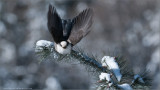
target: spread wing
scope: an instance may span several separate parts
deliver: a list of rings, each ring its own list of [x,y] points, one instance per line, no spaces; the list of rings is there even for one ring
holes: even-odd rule
[[[55,42],[58,43],[61,41],[62,41],[63,37],[63,31],[61,19],[57,13],[55,8],[51,5],[49,5],[48,18],[48,23],[47,23],[49,31],[51,34]]]
[[[90,30],[89,28],[90,28],[92,24],[93,10],[91,9],[86,9],[84,10],[77,16],[73,19],[73,27],[70,35],[68,40],[74,45],[76,44],[91,31]]]

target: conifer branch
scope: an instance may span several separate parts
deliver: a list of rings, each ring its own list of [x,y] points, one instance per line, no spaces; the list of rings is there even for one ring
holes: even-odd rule
[[[100,89],[104,90],[107,89],[121,89],[126,90],[130,89],[131,90],[132,88],[135,89],[149,89],[151,84],[150,85],[151,79],[146,76],[147,72],[141,73],[143,74],[136,74],[135,76],[131,68],[128,67],[126,61],[123,57],[119,56],[112,57],[110,56],[104,56],[102,59],[101,63],[98,62],[94,56],[95,55],[89,56],[90,55],[83,53],[85,52],[80,49],[78,50],[72,50],[70,54],[64,55],[62,55],[55,51],[53,43],[49,41],[43,40],[42,39],[43,44],[36,44],[35,52],[36,52],[41,62],[42,61],[47,59],[51,59],[58,62],[62,61],[73,61],[77,60],[78,61],[84,65],[86,65],[86,67],[92,68],[95,70],[92,72],[97,72],[97,74],[100,74],[101,72],[101,75],[99,75],[100,81],[98,81],[99,83],[97,90]]]

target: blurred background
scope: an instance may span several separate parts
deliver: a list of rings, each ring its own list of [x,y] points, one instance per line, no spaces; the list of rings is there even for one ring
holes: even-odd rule
[[[87,53],[91,53],[98,56],[99,60],[105,55],[112,55],[116,52],[126,57],[129,62],[130,67],[134,69],[134,73],[137,73],[142,70],[146,69],[150,70],[149,74],[153,79],[153,89],[160,89],[160,0],[0,0],[0,89],[11,88],[53,89],[57,90],[66,89],[90,89],[94,82],[92,82],[93,78],[90,78],[90,76],[85,70],[82,66],[78,65],[63,64],[56,63],[52,60],[47,60],[39,64],[36,55],[35,57],[34,49],[36,41],[41,39],[53,41],[53,40],[47,28],[47,14],[49,2],[56,7],[58,12],[62,18],[66,19],[68,18],[72,18],[84,9],[90,7],[94,9],[94,23],[92,26],[92,30],[77,46],[81,48]]]

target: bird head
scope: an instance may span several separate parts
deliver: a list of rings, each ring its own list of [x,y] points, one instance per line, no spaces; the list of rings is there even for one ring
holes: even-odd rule
[[[66,41],[62,41],[61,40],[60,45],[62,48],[66,48],[68,44],[68,42]]]

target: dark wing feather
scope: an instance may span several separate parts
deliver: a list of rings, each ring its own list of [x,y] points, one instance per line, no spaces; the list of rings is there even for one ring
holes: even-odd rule
[[[76,44],[84,37],[90,32],[90,28],[92,24],[93,10],[91,9],[86,9],[83,11],[77,16],[73,19],[73,25],[74,23],[70,36],[69,35],[69,40],[74,46]]]
[[[49,5],[48,17],[48,21],[47,25],[48,23],[48,28],[55,42],[58,43],[61,41],[62,41],[63,37],[63,31],[61,19],[57,13],[55,8],[51,5]]]

